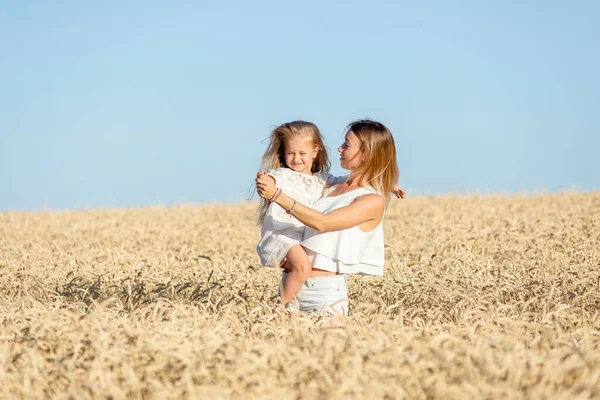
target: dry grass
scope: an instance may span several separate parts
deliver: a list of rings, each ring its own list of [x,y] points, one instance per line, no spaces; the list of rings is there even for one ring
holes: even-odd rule
[[[273,269],[260,268],[254,250],[259,231],[252,223],[253,205],[130,209],[107,211],[19,213],[0,213],[0,398],[286,398],[591,398],[600,396],[600,192],[532,196],[424,197],[393,202],[385,221],[387,266],[384,278],[354,277],[350,283],[351,317],[341,325],[324,318],[288,315],[272,311],[279,274]]]

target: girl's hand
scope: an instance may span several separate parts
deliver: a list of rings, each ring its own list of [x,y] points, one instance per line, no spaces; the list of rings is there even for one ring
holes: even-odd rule
[[[392,191],[393,194],[398,198],[405,198],[406,194],[406,193],[400,186],[396,185],[396,186]]]
[[[258,172],[255,180],[258,193],[260,197],[264,199],[269,200],[274,196],[276,191],[276,187],[274,179],[265,172],[261,171],[262,172]]]

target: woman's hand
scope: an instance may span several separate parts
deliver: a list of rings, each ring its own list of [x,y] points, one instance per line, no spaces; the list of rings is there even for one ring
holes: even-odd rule
[[[396,185],[392,192],[397,198],[405,198],[406,194],[406,193],[400,186]]]
[[[258,172],[255,180],[258,194],[262,198],[266,200],[270,200],[275,194],[276,190],[275,180],[269,175],[263,171]]]

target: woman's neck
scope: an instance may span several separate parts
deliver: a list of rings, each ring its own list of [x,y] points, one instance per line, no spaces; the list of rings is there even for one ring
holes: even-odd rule
[[[347,186],[350,188],[357,188],[362,186],[359,183],[359,179],[351,173],[346,181]]]

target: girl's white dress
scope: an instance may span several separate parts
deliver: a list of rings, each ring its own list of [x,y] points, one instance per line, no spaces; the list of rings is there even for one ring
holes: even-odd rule
[[[291,247],[295,244],[299,244],[303,237],[305,226],[276,203],[272,203],[268,207],[261,230],[261,239],[256,248],[262,265],[279,267]],[[316,200],[320,198],[324,187],[330,185],[341,183],[345,181],[346,177],[334,177],[328,173],[317,173],[310,175],[298,172],[288,168],[279,168],[268,173],[275,179],[277,189],[281,188],[284,193],[301,204],[311,207]]]

